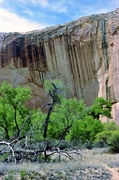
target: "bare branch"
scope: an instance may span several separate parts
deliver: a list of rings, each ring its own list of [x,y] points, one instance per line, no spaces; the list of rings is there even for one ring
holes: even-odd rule
[[[16,164],[16,160],[14,150],[11,145],[11,143],[3,141],[1,142],[0,143],[0,144],[4,144],[8,146],[8,147],[12,152],[13,159],[15,160],[15,164]]]
[[[43,105],[42,108],[45,108],[47,106],[51,106],[51,103],[47,103]]]

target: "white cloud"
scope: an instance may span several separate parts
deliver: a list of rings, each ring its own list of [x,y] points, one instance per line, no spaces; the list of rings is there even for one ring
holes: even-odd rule
[[[19,0],[19,2],[29,4],[29,3],[35,6],[39,5],[43,7],[47,7],[49,5],[48,0],[28,0],[30,1],[26,0]]]
[[[48,5],[48,1],[46,0],[41,0],[40,3],[43,7],[47,7]],[[33,0],[33,1],[34,1],[35,0]],[[36,1],[37,1],[38,0],[36,0]]]
[[[33,17],[34,16],[34,12],[28,9],[22,12],[26,13],[24,14],[28,14],[28,15]]]
[[[28,2],[30,2],[34,5],[39,5],[43,7],[47,7],[49,3],[48,4],[48,0],[30,0],[26,2],[30,3]]]
[[[60,13],[64,12],[65,14],[67,11],[66,4],[65,3],[67,2],[61,1],[57,2],[58,3],[55,2],[51,4],[51,9],[56,11]],[[50,7],[50,4],[49,5]]]
[[[26,0],[19,0],[19,2],[29,4],[29,3],[33,5],[34,6],[40,6],[45,8],[49,8],[51,11],[55,11],[60,13],[65,12],[67,12],[67,8],[66,7],[67,1],[66,0],[62,0],[58,1],[54,0],[55,1],[50,2],[50,0],[28,0],[30,1]]]
[[[41,29],[45,27],[46,27],[46,25],[38,23],[32,22],[24,18],[20,17],[19,16],[4,9],[0,8],[0,32],[25,32],[34,30]]]

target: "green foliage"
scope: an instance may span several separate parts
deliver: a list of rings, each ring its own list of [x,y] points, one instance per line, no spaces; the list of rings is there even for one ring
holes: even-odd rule
[[[119,128],[116,124],[115,122],[107,122],[109,123],[104,123],[105,130],[108,131],[114,131],[119,129]]]
[[[44,87],[47,93],[51,93],[52,94],[54,90],[54,86],[53,86],[54,84],[57,90],[57,95],[61,98],[62,97],[66,97],[67,93],[66,95],[67,91],[67,89],[62,80],[61,80],[57,78],[53,80],[45,80],[44,83]]]
[[[28,88],[22,88],[19,86],[15,88],[10,84],[9,84],[5,82],[3,82],[1,87],[0,88],[0,95],[3,101],[3,102],[7,102],[7,103],[12,105],[13,106],[17,106],[26,102],[26,101],[30,96],[30,92],[31,92],[30,88],[26,87]]]
[[[38,110],[33,110],[32,115],[32,117],[30,129],[28,133],[27,133],[29,138],[32,139],[33,139],[34,143],[35,142],[43,140],[43,124],[47,114],[42,112],[40,109],[36,109]]]
[[[99,132],[101,132],[103,129],[104,128],[102,123],[100,123],[102,122],[94,119],[93,118],[92,116],[86,116],[84,119],[80,120],[75,120],[75,121],[70,132],[67,136],[67,139],[71,140],[75,140],[74,139],[78,141],[80,140],[83,144],[84,143],[87,141],[94,142],[96,134]]]
[[[27,172],[24,170],[20,170],[20,176],[21,180],[25,180],[26,178]]]
[[[110,101],[108,100],[103,99],[105,98],[99,97],[97,98],[96,98],[94,102],[89,111],[89,115],[92,115],[94,118],[99,119],[100,115],[107,116],[105,117],[111,118],[111,112],[112,106]]]
[[[51,138],[61,139],[65,139],[66,134],[69,133],[70,129],[71,129],[73,124],[76,119],[80,120],[81,119],[85,116],[87,112],[85,104],[83,100],[82,100],[79,102],[76,98],[70,99],[72,98],[66,99],[67,98],[62,98],[60,102],[60,104],[58,104],[54,107],[54,111],[51,115],[48,131],[48,136]]]
[[[93,116],[89,115],[89,108],[87,107],[86,106],[83,100],[79,101],[75,98],[65,99],[67,98],[62,98],[61,101],[61,103],[56,105],[54,108],[54,112],[52,113],[49,125],[48,132],[48,137],[50,138],[63,139],[80,141],[84,144],[87,140],[88,141],[94,142],[96,134],[100,132],[104,129],[104,126],[102,122],[96,119],[95,120]],[[99,104],[99,109],[101,109],[101,107]],[[98,110],[98,106],[96,104],[97,108]],[[101,101],[103,101],[101,97]],[[93,107],[92,110],[94,107],[93,105]]]
[[[5,82],[3,82],[0,88],[0,128],[3,132],[4,130],[3,139],[5,135],[6,140],[7,139],[14,138],[12,137],[17,136],[20,130],[20,128],[23,124],[24,120],[28,117],[29,113],[29,109],[25,107],[25,102],[29,99],[31,90],[27,87],[28,88],[16,87],[16,88],[11,85],[12,84],[8,84]],[[29,123],[25,123],[28,125],[24,127],[22,131],[22,136],[25,132],[25,131],[29,129]]]
[[[107,123],[106,122],[105,127],[104,131],[101,132],[96,135],[96,141],[99,141],[107,144],[108,145],[109,145],[111,151],[114,152],[119,152],[119,126],[118,126],[113,122],[109,123]]]
[[[76,98],[71,98],[67,99],[59,95],[62,95],[63,90],[66,90],[66,88],[61,80],[57,79],[53,80],[55,81],[45,81],[45,85],[44,85],[47,92],[52,96],[54,92],[54,84],[55,86],[55,90],[57,90],[57,98],[61,97],[60,98],[60,103],[54,105],[52,113],[50,114],[50,118],[48,122],[48,128],[47,132],[48,138],[58,139],[63,140],[61,139],[77,140],[77,141],[81,140],[82,142],[86,142],[87,140],[93,142],[97,133],[103,130],[103,124],[99,121],[96,120],[99,119],[100,115],[106,116],[110,118],[111,118],[111,105],[110,101],[104,99],[104,98],[100,97],[96,98],[93,105],[90,107],[86,107],[86,106],[83,100],[78,101]]]
[[[66,88],[62,81],[58,79],[56,79],[52,81],[48,81],[46,80],[44,84],[46,91],[48,91],[48,93],[51,99],[51,102],[46,105],[49,105],[49,107],[46,118],[44,122],[44,125],[43,136],[45,140],[47,137],[48,129],[49,125],[50,117],[53,111],[54,107],[58,102],[59,104],[61,100],[65,94],[64,92],[67,92],[65,91],[66,89]]]
[[[110,140],[109,146],[110,144],[111,148],[110,148],[112,152],[114,152],[119,153],[119,130],[115,130],[117,131],[113,131],[111,134],[111,136],[109,140]]]
[[[64,139],[80,141],[84,143],[84,142],[89,141],[94,142],[96,134],[100,132],[104,129],[102,121],[98,121],[97,118],[100,114],[103,115],[110,117],[111,106],[110,102],[105,100],[102,98],[97,98],[92,106],[89,108],[86,106],[83,100],[78,101],[76,98],[70,98],[68,99],[64,98],[60,98],[60,103],[55,105],[53,111],[50,116],[50,119],[48,127],[48,138],[52,139],[60,139],[60,140]]]
[[[8,175],[4,176],[4,180],[15,180],[14,173],[15,172],[11,170]]]
[[[115,131],[116,125],[112,123],[112,125],[108,126],[98,121],[100,115],[106,116],[110,118],[111,116],[111,103],[108,101],[100,97],[95,99],[94,103],[91,107],[87,107],[83,100],[78,101],[76,98],[66,98],[67,88],[60,79],[56,79],[51,81],[47,80],[43,83],[46,91],[50,97],[50,102],[43,106],[49,107],[47,113],[43,113],[40,109],[30,111],[25,104],[30,97],[31,90],[28,88],[14,87],[11,85],[4,82],[3,83],[0,88],[0,135],[2,135],[0,140],[3,140],[4,138],[8,139],[8,140],[19,136],[19,132],[21,137],[27,136],[29,140],[29,144],[31,143],[33,148],[38,142],[45,140],[43,139],[49,140],[47,139],[61,140],[59,141],[65,140],[84,143],[88,142],[94,142],[97,134],[99,134],[100,139],[102,138],[104,141],[104,135],[106,136],[106,140],[108,143],[112,143],[112,141],[116,144],[118,141],[118,132],[112,135],[111,132],[112,128]],[[107,139],[110,134],[111,140]],[[28,118],[27,122],[25,120]],[[116,142],[113,140],[116,139]]]
[[[5,162],[5,159],[8,159],[9,155],[9,153],[5,153],[1,155],[0,156],[0,162]]]

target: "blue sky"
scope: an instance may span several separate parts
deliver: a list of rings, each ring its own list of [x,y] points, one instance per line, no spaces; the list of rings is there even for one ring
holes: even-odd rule
[[[40,29],[51,26],[54,26],[58,24],[63,24],[77,19],[83,16],[87,16],[93,14],[97,14],[110,12],[117,8],[119,8],[119,0],[0,0],[0,32],[26,32],[28,31]]]

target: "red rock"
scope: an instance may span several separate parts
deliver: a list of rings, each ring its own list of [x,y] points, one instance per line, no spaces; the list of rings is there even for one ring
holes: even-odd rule
[[[44,94],[43,83],[45,79],[58,77],[63,79],[69,88],[71,97],[75,96],[80,99],[83,97],[87,104],[88,105],[92,104],[94,100],[97,96],[101,96],[106,99],[110,99],[113,105],[113,117],[119,125],[119,54],[119,9],[118,9],[110,13],[89,16],[87,17],[83,17],[75,21],[68,23],[64,25],[60,25],[43,29],[43,30],[28,32],[24,34],[16,33],[0,33],[0,82],[5,81],[11,82],[14,85],[28,86],[28,85],[32,88],[34,97],[32,101],[34,107],[38,106],[42,104],[45,98]]]

